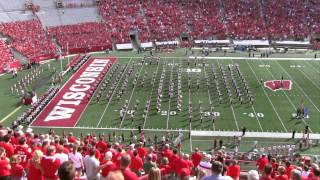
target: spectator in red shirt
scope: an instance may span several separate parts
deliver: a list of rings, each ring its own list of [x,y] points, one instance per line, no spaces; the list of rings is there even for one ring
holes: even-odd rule
[[[288,180],[288,177],[285,172],[286,171],[285,167],[281,166],[280,166],[277,171],[278,171],[278,176],[275,177],[275,180]]]
[[[271,176],[272,170],[272,166],[269,164],[268,164],[264,167],[264,171],[262,177],[260,177],[260,180],[272,180]]]
[[[163,156],[168,158],[169,162],[170,160],[173,155],[172,149],[171,151],[170,148],[168,144],[165,144],[164,149],[162,152]]]
[[[143,160],[145,156],[146,156],[147,152],[145,148],[141,146],[144,145],[140,142],[138,145],[137,151],[138,149],[138,154]]]
[[[152,161],[155,162],[157,161],[157,155],[154,151],[154,148],[155,147],[151,146],[148,148],[148,152],[146,156],[144,157],[146,157],[150,154],[152,157]]]
[[[101,136],[99,140],[96,144],[96,148],[101,152],[99,153],[105,153],[107,148],[107,145],[105,141],[104,142],[104,137]]]
[[[10,134],[9,136],[8,134],[3,137],[3,142],[0,142],[0,147],[3,147],[5,149],[7,157],[10,158],[14,153],[14,149],[13,145],[9,142],[10,140]]]
[[[75,168],[72,162],[71,161],[67,161],[63,163],[62,163],[58,170],[58,173],[60,180],[74,180],[76,172],[75,174]]]
[[[0,147],[0,179],[3,180],[10,180],[10,171],[11,167],[9,163],[9,160],[6,156],[5,149],[2,147]]]
[[[68,135],[68,143],[75,143],[76,142],[76,138],[74,137],[72,132],[71,131]]]
[[[21,163],[20,164],[25,168],[27,168],[27,164],[29,159],[31,158],[31,150],[26,143],[26,139],[22,137],[22,138],[19,139],[19,144],[15,149],[14,153],[19,155],[21,159]]]
[[[43,176],[45,180],[57,180],[58,178],[58,176],[56,174],[57,171],[60,165],[60,161],[58,158],[54,157],[55,151],[55,147],[53,146],[49,146],[46,151],[47,155],[42,157],[41,161],[40,162],[41,167]]]
[[[257,166],[259,171],[262,172],[263,172],[265,167],[269,162],[265,154],[263,154],[262,157],[257,160]]]
[[[160,168],[162,171],[164,175],[168,175],[170,173],[171,169],[169,165],[169,161],[167,157],[164,157],[161,162]]]
[[[191,157],[193,163],[196,168],[199,164],[203,156],[202,155],[200,152],[199,148],[195,148],[195,150]]]
[[[239,166],[237,161],[235,160],[234,160],[230,162],[231,164],[228,169],[227,171],[227,175],[234,179],[235,180],[239,180],[240,174],[240,166]]]
[[[100,167],[101,171],[102,169],[101,177],[102,175],[102,180],[105,180],[107,177],[110,171],[114,170],[115,168],[116,170],[116,165],[111,161],[112,159],[112,154],[109,150],[107,153],[106,151],[105,160],[106,161],[102,162],[102,163]]]
[[[32,157],[29,161],[28,166],[28,179],[32,180],[35,179],[39,180],[43,180],[43,175],[42,177],[40,162],[43,155],[42,151],[40,150],[35,150]]]
[[[137,150],[134,150],[133,153],[130,166],[129,166],[131,170],[137,174],[137,175],[141,175],[141,170],[143,166],[143,162],[141,158],[138,155],[138,154]]]
[[[286,168],[286,174],[290,180],[291,174],[291,172],[294,168],[289,161],[287,161],[285,162]]]
[[[21,159],[20,159],[19,155],[13,155],[10,159],[11,168],[10,172],[11,176],[11,180],[22,180],[24,176],[25,172],[23,166],[21,165],[20,164]]]
[[[130,155],[126,154],[122,155],[122,156],[120,160],[120,169],[123,175],[125,180],[137,180],[138,178],[136,174],[129,169],[129,164],[130,166],[131,160]]]

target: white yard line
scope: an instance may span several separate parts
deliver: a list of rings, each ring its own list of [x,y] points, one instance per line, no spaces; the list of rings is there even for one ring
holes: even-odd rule
[[[124,115],[122,119],[120,125],[120,129],[122,126],[124,121],[127,114],[128,109],[131,103],[131,100],[135,91],[135,89],[138,85],[138,80],[140,79],[140,75],[144,66],[147,62],[144,62],[142,65],[138,74],[138,77],[137,82],[133,88],[129,99],[128,102],[128,107],[127,107]]]
[[[233,57],[227,56],[229,57],[202,57],[200,58],[209,59],[223,60],[227,59],[242,60],[273,60],[277,61],[279,60],[283,60],[287,61],[285,60],[306,61],[320,61],[320,58],[315,59],[313,58],[291,58],[275,57],[262,58],[260,57]],[[195,57],[193,56],[189,56],[190,59],[195,59]],[[198,55],[197,58],[199,58]]]
[[[296,107],[285,91],[282,91],[282,92],[286,97],[289,102],[293,108],[294,112],[296,109]],[[267,70],[274,80],[275,79],[276,79],[272,72],[269,70],[270,69],[266,67]],[[307,125],[306,121],[303,119],[304,124]],[[312,132],[311,128],[309,128],[311,132]]]
[[[272,106],[272,107],[278,118],[278,119],[280,122],[282,126],[285,130],[287,133],[288,131],[286,127],[285,127],[283,122],[281,118],[276,110],[276,109],[270,98],[264,88],[263,89],[264,93],[267,98],[269,102]],[[255,72],[252,68],[250,64],[249,64],[247,60],[246,62],[253,73],[255,77],[257,80],[258,82],[259,80],[259,79]]]
[[[209,99],[209,102],[213,103],[212,100],[210,90],[210,86],[207,90],[208,95]],[[205,70],[205,65],[203,68],[206,80],[208,78],[209,78],[207,75],[206,68]],[[211,108],[210,106],[210,111],[211,123],[212,121],[213,123],[213,118],[214,118],[211,113]],[[213,129],[214,131],[215,129],[215,125],[216,124],[212,123]]]
[[[168,130],[170,115],[171,101],[172,98],[173,97],[169,98],[169,107],[167,113],[167,115],[166,126]],[[170,80],[168,81],[173,80],[172,74],[173,72],[173,67],[175,66],[174,61],[174,60],[173,58],[172,66],[170,74]]]
[[[230,107],[232,111],[233,116],[237,130],[239,131],[239,128],[236,116],[234,110],[233,106],[231,103]],[[217,61],[219,66],[220,66],[220,65],[219,61]],[[221,73],[221,72],[220,71],[220,73]]]
[[[301,70],[299,69],[301,68],[296,68],[311,82],[319,91],[320,89],[320,88],[316,83],[315,85],[314,81],[309,78],[307,74],[304,74],[306,73]],[[318,77],[319,79],[319,76]]]
[[[295,82],[296,85],[301,91],[305,96],[313,105],[317,110],[319,113],[320,111],[318,107],[317,107],[305,92],[300,86],[292,77],[281,65],[277,60],[276,63],[278,63],[278,64],[285,73],[290,77],[293,82]]]
[[[150,108],[151,106],[151,100],[155,85],[156,79],[158,74],[158,70],[159,68],[160,62],[159,62],[156,69],[156,73],[152,88],[150,94],[149,98],[150,102]],[[143,127],[142,127],[144,130],[147,119],[149,113],[151,109],[149,109],[149,112],[148,110],[144,119]],[[153,82],[153,79],[152,80]]]
[[[100,127],[99,126],[105,114],[107,109],[108,109],[110,102],[111,104],[112,98],[113,97],[115,92],[116,92],[116,90],[120,84],[121,81],[124,75],[125,75],[127,70],[130,65],[131,62],[133,58],[131,58],[128,63],[126,68],[120,78],[119,81],[118,81],[116,86],[113,91],[107,104],[100,118],[96,127]]]
[[[311,68],[315,71],[320,74],[320,71],[316,68],[315,68],[313,64],[307,61],[306,60],[306,64],[309,64]],[[319,66],[318,65],[318,67],[319,67]]]
[[[262,132],[264,132],[264,131],[260,122],[260,121],[259,117],[258,117],[254,107],[252,104],[251,107],[252,109],[256,119]],[[233,59],[232,62],[233,63],[234,63]]]

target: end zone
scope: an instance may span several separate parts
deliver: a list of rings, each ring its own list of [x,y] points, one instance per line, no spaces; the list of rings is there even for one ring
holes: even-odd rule
[[[77,123],[82,113],[86,108],[94,92],[100,83],[104,78],[106,74],[113,64],[116,62],[117,58],[113,57],[103,58],[99,58],[91,57],[65,84],[56,95],[43,110],[36,119],[30,126],[45,127],[74,127]]]

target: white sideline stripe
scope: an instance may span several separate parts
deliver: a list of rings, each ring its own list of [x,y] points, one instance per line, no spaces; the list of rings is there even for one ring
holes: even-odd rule
[[[272,106],[273,109],[282,125],[286,132],[288,132],[288,131],[284,125],[284,124],[281,118],[275,108],[275,107],[272,102],[270,98],[266,92],[264,88],[263,89],[263,90],[268,100]],[[251,66],[248,62],[247,60],[246,62],[253,73],[257,80],[258,82],[259,80],[259,79],[256,74],[254,70],[253,70]]]
[[[135,91],[135,89],[138,85],[138,80],[140,79],[140,75],[142,71],[142,68],[143,70],[145,64],[147,63],[145,62],[144,62],[141,67],[139,72],[137,82],[133,88],[129,99],[128,102],[128,107],[127,107],[125,112],[123,118],[121,119],[120,128],[122,127],[124,121],[127,114],[128,109],[131,103],[131,100]]]
[[[295,81],[289,73],[282,67],[280,63],[276,61],[281,68],[292,80],[293,81],[295,82],[295,83],[297,86],[305,96],[313,105],[317,110],[319,113],[320,111],[318,108],[309,97],[305,92],[300,86],[297,82],[296,83]]]
[[[131,58],[128,63],[126,68],[120,78],[117,85],[113,91],[107,104],[98,122],[97,127],[100,125],[101,121],[103,118],[110,103],[115,92],[115,91],[118,87],[120,83],[128,68],[130,63],[131,63],[132,58]]]
[[[292,137],[292,133],[274,132],[246,132],[244,137],[257,138],[273,138],[284,139],[288,139]],[[191,131],[191,136],[195,136],[204,137],[210,136],[215,137],[215,136],[228,137],[241,136],[242,134],[242,132],[227,131]],[[320,138],[320,134],[310,133],[309,135],[309,139],[313,139],[316,140]],[[295,139],[299,139],[303,138],[303,133],[296,133],[295,135]]]
[[[199,58],[208,59],[212,59],[223,60],[227,59],[242,60],[260,60],[258,59],[263,60],[277,60],[275,61],[282,60],[296,60],[300,61],[298,60],[309,61],[320,61],[320,58],[314,59],[316,58],[288,58],[278,57],[280,58],[274,57],[263,58],[259,57],[232,57],[228,56],[230,57],[197,57],[199,60]],[[189,56],[190,59],[195,59],[195,57],[193,56]]]
[[[191,132],[190,136],[201,137],[228,137],[241,136],[243,132],[235,131],[198,131],[192,130],[192,131],[184,129],[141,129],[144,131],[157,132]],[[244,137],[249,138],[270,138],[287,139],[292,137],[292,133],[274,132],[246,132],[246,133]],[[87,127],[54,127],[48,126],[44,127],[40,126],[28,126],[31,128],[50,129],[54,128],[63,129],[71,129],[92,130],[119,130],[119,128],[117,127],[113,128],[109,128]],[[320,134],[318,133],[310,133],[309,135],[309,139],[315,140],[320,139]],[[303,138],[303,133],[296,133],[295,135],[295,139]],[[129,131],[136,131],[139,129],[131,128],[123,128],[120,130]]]
[[[291,99],[290,97],[289,99],[289,97],[286,92],[287,91],[282,91],[283,95],[284,94],[291,105],[293,108],[295,112],[296,108]],[[266,68],[267,70],[271,75],[273,79],[276,79],[272,72],[268,69],[270,68]],[[305,125],[307,125],[307,124],[304,118],[302,119]],[[312,133],[312,130],[309,126],[309,128]]]

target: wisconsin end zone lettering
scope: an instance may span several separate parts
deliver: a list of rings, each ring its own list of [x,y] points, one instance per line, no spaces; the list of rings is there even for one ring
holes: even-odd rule
[[[98,85],[112,65],[116,60],[116,58],[90,58],[69,80],[45,108],[42,112],[37,118],[30,126],[40,126],[63,127],[74,127],[79,119],[82,113],[85,109],[89,102],[88,96],[94,92]]]

